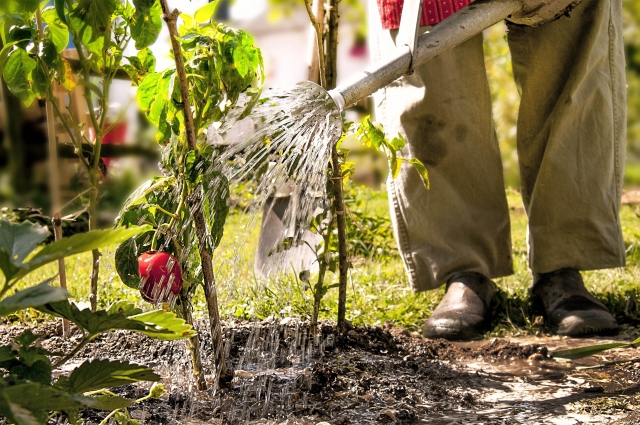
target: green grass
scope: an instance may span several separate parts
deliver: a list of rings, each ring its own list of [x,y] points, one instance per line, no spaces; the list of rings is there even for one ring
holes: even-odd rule
[[[266,281],[255,278],[253,270],[253,256],[257,246],[260,218],[236,212],[230,216],[221,247],[216,250],[214,258],[221,312],[224,318],[262,319],[271,315],[309,317],[312,306],[312,294],[300,280],[291,272]],[[390,228],[382,225],[372,241],[388,248],[370,258],[356,257],[349,275],[347,318],[354,324],[381,325],[388,321],[411,330],[418,330],[443,296],[443,289],[415,294],[410,291],[403,265],[398,255]],[[528,334],[539,334],[546,329],[533,324],[534,320],[528,301],[527,288],[531,282],[526,253],[526,219],[519,194],[515,191],[507,190],[511,215],[515,275],[495,280],[501,290],[495,304],[494,336]],[[623,206],[621,213],[625,241],[628,247],[627,268],[584,273],[588,288],[607,304],[622,322],[632,322],[640,317],[637,301],[639,297],[637,286],[640,276],[640,208],[636,206]],[[99,290],[99,306],[104,307],[115,301],[126,299],[147,309],[151,307],[139,299],[137,292],[123,285],[116,274],[113,259],[115,247],[103,251]],[[363,188],[350,190],[350,208],[357,214],[376,217],[381,223],[388,222],[388,208],[386,192],[378,192]],[[77,303],[88,301],[90,253],[67,258],[68,286]],[[337,290],[331,288],[322,303],[321,319],[335,319],[337,312]],[[49,265],[31,274],[20,286],[33,285],[57,273],[57,266]],[[46,319],[34,311],[26,311],[20,315],[9,317],[10,321],[32,323]],[[194,301],[196,312],[203,316],[206,309],[200,290]],[[367,239],[353,224],[349,224],[351,237]],[[330,274],[333,281],[338,278]]]

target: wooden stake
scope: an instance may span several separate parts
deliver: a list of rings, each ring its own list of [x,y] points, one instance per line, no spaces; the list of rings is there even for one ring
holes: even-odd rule
[[[61,204],[60,197],[60,181],[58,169],[58,159],[54,112],[51,102],[55,101],[51,94],[46,102],[46,111],[49,159],[48,164],[50,177],[49,182],[53,216],[52,222],[55,241],[58,241],[63,238],[60,206]],[[62,257],[58,262],[59,283],[63,289],[67,289],[65,261]],[[44,38],[40,7],[36,11],[36,20],[40,38]],[[68,337],[70,334],[70,322],[63,318],[62,321],[63,337]],[[50,88],[49,94],[52,93]]]

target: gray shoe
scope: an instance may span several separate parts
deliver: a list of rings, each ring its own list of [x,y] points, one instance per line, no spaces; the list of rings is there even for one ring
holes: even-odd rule
[[[535,283],[531,289],[531,293],[534,303],[539,309],[543,309],[548,323],[558,335],[569,336],[605,335],[617,332],[618,326],[614,317],[603,304],[591,295],[585,287],[582,277],[578,270],[567,268],[548,273],[538,275]]]
[[[496,291],[495,284],[490,280],[481,274],[473,272],[464,272],[456,274],[448,281],[446,293],[439,305],[425,324],[423,330],[423,335],[429,339],[442,338],[453,340],[469,340],[481,338],[483,333],[489,328],[491,316],[490,303]]]

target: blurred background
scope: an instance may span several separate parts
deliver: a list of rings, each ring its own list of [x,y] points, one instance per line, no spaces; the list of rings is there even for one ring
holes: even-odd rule
[[[45,216],[51,214],[48,194],[47,141],[44,104],[35,102],[27,109],[9,92],[3,82],[0,92],[0,206],[5,214],[17,208],[35,208],[24,210],[24,214],[38,214],[37,208]],[[266,71],[266,87],[287,87],[307,78],[312,41],[309,21],[301,0],[220,0],[216,19],[249,32],[263,52]],[[103,153],[106,172],[101,184],[100,221],[103,226],[109,226],[127,195],[142,181],[158,173],[158,147],[154,140],[154,129],[139,112],[135,100],[135,89],[127,80],[115,80],[111,90],[111,122],[121,119],[105,139]],[[485,31],[485,56],[492,95],[495,121],[503,159],[506,186],[518,190],[519,182],[515,141],[519,96],[512,78],[510,58],[505,35],[505,25],[501,23]],[[628,137],[625,182],[627,188],[636,190],[640,185],[640,28],[640,0],[624,0],[624,31],[627,61],[628,103]],[[340,3],[341,11],[338,59],[339,82],[367,66],[369,62],[367,43],[366,0],[344,0]],[[64,216],[82,211],[85,199],[76,196],[87,188],[86,178],[61,128],[58,139],[62,175]],[[386,165],[384,160],[366,152],[358,157],[362,162],[356,179],[377,188],[385,180]],[[157,70],[170,66],[168,35],[165,28],[152,48],[158,61]],[[168,3],[186,13],[192,13],[204,4],[207,0],[174,1]],[[348,119],[353,121],[370,112],[370,102],[362,102],[349,112]],[[60,102],[75,102],[78,106],[77,114],[81,121],[88,111],[79,109],[82,102],[75,100],[73,94],[69,96],[61,95]],[[358,154],[358,147],[353,145],[354,152]]]

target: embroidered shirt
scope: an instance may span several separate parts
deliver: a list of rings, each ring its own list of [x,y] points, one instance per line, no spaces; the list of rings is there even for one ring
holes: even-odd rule
[[[423,4],[420,25],[435,25],[469,4],[472,0],[423,0]],[[383,29],[395,29],[399,28],[402,9],[404,0],[377,0],[379,11],[381,17]]]

